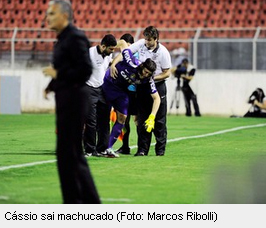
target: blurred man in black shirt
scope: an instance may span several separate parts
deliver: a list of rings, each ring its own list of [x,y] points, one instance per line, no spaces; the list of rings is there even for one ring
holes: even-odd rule
[[[52,79],[45,92],[55,91],[56,113],[57,141],[56,155],[57,157],[57,163],[63,198],[63,202],[68,204],[87,203],[101,203],[89,168],[82,149],[82,134],[86,115],[88,111],[87,101],[89,88],[85,83],[89,78],[92,72],[92,67],[89,54],[90,43],[84,34],[71,24],[72,18],[72,11],[70,1],[62,1],[57,0],[50,1],[47,13],[47,19],[48,27],[56,32],[58,41],[55,45],[54,49],[52,65],[43,69],[44,76],[50,76]]]

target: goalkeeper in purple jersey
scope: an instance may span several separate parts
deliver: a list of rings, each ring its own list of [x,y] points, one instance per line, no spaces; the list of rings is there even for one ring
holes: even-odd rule
[[[153,100],[153,104],[150,116],[145,123],[147,132],[151,132],[154,127],[154,119],[160,105],[160,98],[158,93],[152,76],[156,69],[156,65],[154,61],[149,58],[145,60],[142,64],[138,59],[134,57],[130,49],[124,49],[122,52],[123,60],[116,65],[117,70],[118,72],[115,78],[111,77],[110,69],[108,69],[106,73],[104,78],[104,82],[102,87],[107,101],[116,111],[117,115],[117,119],[112,129],[109,140],[108,148],[105,152],[107,157],[118,157],[120,156],[113,151],[112,147],[116,141],[122,130],[124,126],[128,111],[129,101],[129,91],[135,91],[137,86],[143,84],[149,85],[149,91]]]

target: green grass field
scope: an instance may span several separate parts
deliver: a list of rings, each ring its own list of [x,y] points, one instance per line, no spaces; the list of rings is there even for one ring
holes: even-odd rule
[[[117,159],[91,157],[87,158],[103,204],[195,204],[218,203],[248,203],[254,201],[252,181],[256,175],[252,170],[266,157],[265,137],[266,123],[265,119],[253,118],[237,118],[204,116],[200,118],[168,115],[168,141],[166,155],[162,157],[155,156],[154,146],[151,147],[149,155],[144,157],[134,157],[133,155],[136,151],[136,137],[135,128],[132,123],[132,130],[130,142],[133,148],[130,155],[122,155]],[[55,118],[53,114],[24,114],[20,115],[0,115],[0,204],[61,204],[62,202],[55,160]],[[115,143],[115,148],[119,147],[122,142]],[[264,126],[256,126],[261,123]],[[235,129],[231,131],[222,130]],[[24,164],[31,164],[29,167]]]

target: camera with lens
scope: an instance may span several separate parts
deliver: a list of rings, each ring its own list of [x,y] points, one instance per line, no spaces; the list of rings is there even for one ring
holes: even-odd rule
[[[187,71],[186,67],[185,67],[181,65],[179,65],[176,70],[174,75],[177,79],[177,85],[176,90],[180,90],[181,89],[180,84],[181,84],[181,80],[180,79],[182,74],[186,74],[187,72]]]
[[[187,71],[186,67],[181,66],[177,68],[175,72],[175,75],[173,75],[177,78],[180,78],[182,74],[186,74],[187,72]]]
[[[254,104],[254,101],[257,100],[260,102],[262,102],[263,96],[264,98],[264,93],[262,89],[258,88],[250,95],[250,96],[248,100],[248,103],[253,104]]]

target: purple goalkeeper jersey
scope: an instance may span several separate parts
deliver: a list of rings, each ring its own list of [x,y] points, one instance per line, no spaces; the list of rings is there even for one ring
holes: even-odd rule
[[[153,78],[148,78],[140,79],[138,74],[137,72],[137,68],[141,63],[132,53],[130,49],[124,49],[122,52],[123,57],[123,61],[119,62],[116,66],[118,73],[117,77],[118,78],[114,79],[110,76],[110,69],[107,70],[104,80],[107,80],[116,86],[125,91],[127,91],[128,86],[132,84],[133,85],[143,84],[148,83],[150,84],[150,93],[152,94],[156,92],[157,92],[156,87],[155,87]]]
[[[123,60],[116,65],[116,67],[118,72],[117,76],[114,80],[110,74],[110,69],[107,70],[104,78],[104,82],[102,87],[107,101],[112,106],[117,110],[123,114],[127,114],[128,104],[129,100],[128,95],[128,88],[131,84],[136,86],[140,84],[144,84],[148,83],[150,86],[150,94],[156,93],[157,91],[154,81],[152,77],[148,78],[140,79],[138,74],[138,70],[137,68],[141,63],[132,53],[130,49],[124,49],[122,52]]]

